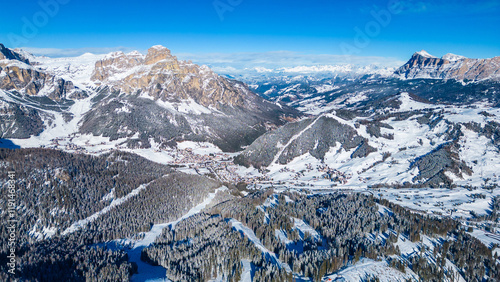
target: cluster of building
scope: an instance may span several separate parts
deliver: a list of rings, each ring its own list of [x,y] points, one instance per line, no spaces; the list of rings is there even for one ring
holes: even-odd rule
[[[347,173],[340,171],[339,170],[330,168],[327,164],[321,164],[323,165],[318,165],[316,169],[320,172],[322,172],[322,178],[331,180],[333,182],[337,182],[341,184],[345,184],[353,177],[352,173]]]

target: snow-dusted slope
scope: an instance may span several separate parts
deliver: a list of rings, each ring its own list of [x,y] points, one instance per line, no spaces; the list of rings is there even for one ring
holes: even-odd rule
[[[373,104],[366,105],[371,115],[366,116],[360,111],[352,111],[352,118],[347,118],[350,114],[344,112],[340,114],[335,112],[288,125],[276,131],[268,133],[258,139],[237,158],[238,162],[248,165],[266,166],[269,171],[267,175],[272,180],[296,185],[300,181],[314,183],[315,187],[327,187],[339,185],[346,187],[363,187],[381,185],[389,186],[408,185],[427,186],[454,185],[479,187],[486,184],[484,179],[488,179],[490,185],[499,184],[500,158],[498,134],[500,130],[500,110],[480,104],[469,107],[448,106],[417,102],[418,98],[407,93],[403,93],[383,101],[387,106],[373,110]],[[350,141],[342,139],[350,130],[349,137],[360,138],[356,146],[347,145]],[[366,147],[364,153],[360,154],[361,143]]]
[[[131,281],[151,281],[166,280],[165,272],[166,272],[164,268],[160,266],[153,266],[141,260],[141,253],[144,248],[152,244],[158,236],[160,236],[163,229],[169,226],[174,229],[177,223],[202,211],[214,198],[217,192],[227,189],[225,186],[217,189],[214,193],[210,193],[208,197],[201,203],[189,210],[187,213],[177,220],[172,222],[153,225],[150,231],[146,232],[141,240],[127,242],[132,244],[133,247],[127,251],[130,261],[137,263],[138,269],[138,273],[132,276]]]
[[[77,57],[73,57],[53,58],[32,56],[32,62],[36,64],[36,68],[50,73],[69,81],[72,81],[77,86],[81,88],[89,88],[95,86],[91,79],[92,74],[94,71],[96,62],[104,58],[106,55],[99,55],[87,53]]]
[[[379,279],[379,281],[390,282],[398,282],[418,280],[418,276],[407,267],[404,273],[394,268],[390,267],[386,261],[376,261],[369,259],[363,259],[354,265],[350,266],[335,274],[324,277],[322,281],[339,281],[352,282],[363,281],[368,277],[375,277]]]

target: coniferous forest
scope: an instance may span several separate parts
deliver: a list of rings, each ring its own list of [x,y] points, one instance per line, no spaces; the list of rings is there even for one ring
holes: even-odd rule
[[[169,279],[173,281],[207,281],[218,278],[229,281],[239,281],[244,270],[244,261],[250,264],[254,281],[291,281],[297,278],[319,281],[326,275],[335,273],[364,259],[384,261],[397,272],[410,274],[423,281],[452,281],[459,274],[468,281],[496,281],[500,276],[495,254],[477,239],[469,235],[459,222],[451,219],[419,214],[383,199],[364,193],[339,192],[323,194],[311,194],[305,190],[276,193],[273,189],[249,191],[245,186],[219,182],[210,178],[177,172],[170,167],[154,163],[132,154],[117,152],[94,156],[67,153],[46,149],[22,149],[18,150],[0,150],[0,162],[6,171],[15,171],[18,191],[18,243],[20,247],[17,252],[19,269],[16,275],[22,281],[128,281],[137,270],[136,262],[130,262],[126,248],[110,248],[106,242],[127,238],[138,239],[155,224],[174,221],[224,184],[227,188],[218,191],[211,204],[200,212],[173,225],[167,226],[151,245],[142,250],[141,260],[152,265],[159,265],[165,268]],[[6,241],[2,241],[0,257],[2,268],[2,280],[9,280],[5,267],[8,261],[9,248]],[[85,219],[107,207],[111,202],[132,195],[126,202],[113,207],[90,222]],[[414,244],[420,252],[408,254],[400,250],[406,244]],[[82,220],[84,224],[78,228],[71,224]],[[37,226],[49,227],[49,232],[41,230]],[[2,234],[7,234],[6,225],[2,225]],[[2,211],[8,210],[6,203],[2,202]],[[7,220],[7,213],[3,212],[3,221]],[[111,196],[108,187],[113,187]],[[424,244],[426,240],[434,243]]]

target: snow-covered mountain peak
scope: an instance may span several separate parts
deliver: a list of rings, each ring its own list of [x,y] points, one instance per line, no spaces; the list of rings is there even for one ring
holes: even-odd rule
[[[422,50],[420,51],[415,53],[414,55],[417,55],[428,58],[438,58],[430,54],[424,50]]]
[[[167,50],[171,51],[169,49],[162,45],[155,45],[149,48],[151,50]]]
[[[466,59],[466,57],[450,53],[449,53],[445,55],[440,59],[451,61],[456,61],[464,59]]]
[[[86,58],[94,58],[96,55],[92,53],[88,52],[87,52],[77,57]]]
[[[124,52],[120,51],[117,51],[109,53],[103,58],[105,59],[112,58],[116,58],[121,57],[125,55]]]
[[[7,113],[1,111],[0,134],[4,138],[14,138],[31,139],[24,144],[48,145],[55,138],[64,138],[72,134],[88,135],[127,139],[128,147],[146,147],[151,145],[151,137],[167,146],[168,140],[201,140],[210,141],[224,149],[233,151],[247,145],[265,131],[284,123],[286,118],[300,116],[297,110],[270,103],[249,90],[244,84],[219,76],[208,67],[177,60],[166,47],[154,46],[148,50],[148,54],[116,52],[100,55],[87,53],[77,57],[62,58],[34,57],[33,62],[23,63],[23,56],[5,47],[0,62],[0,99],[2,108],[10,108]],[[23,111],[17,116],[28,116],[31,118],[19,120],[12,113]]]
[[[56,101],[64,99],[79,99],[88,97],[83,85],[78,85],[78,78],[81,73],[86,73],[84,69],[76,68],[72,68],[70,64],[62,59],[52,59],[45,57],[37,57],[27,52],[20,50],[11,50],[0,44],[0,89],[4,89],[10,91],[15,91],[23,95],[36,96],[45,96]],[[78,61],[82,58],[76,58]],[[92,60],[92,64],[96,61]]]
[[[108,85],[121,90],[125,93],[133,93],[140,91],[156,99],[193,99],[205,106],[213,106],[217,107],[218,103],[234,105],[243,105],[243,93],[232,86],[223,78],[214,73],[208,66],[199,66],[188,62],[180,61],[171,54],[170,50],[160,45],[156,45],[148,49],[146,57],[138,52],[126,54],[122,52],[114,53],[96,62],[92,80],[96,83],[102,85]]]
[[[134,50],[135,51],[132,51],[126,54],[127,56],[131,56],[144,57],[144,55],[138,51]]]

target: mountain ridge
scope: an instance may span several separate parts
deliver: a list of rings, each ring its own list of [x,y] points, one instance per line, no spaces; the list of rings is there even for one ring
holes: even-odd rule
[[[472,59],[456,55],[449,53],[440,58],[433,56],[423,50],[413,54],[409,61],[394,72],[394,75],[399,78],[406,79],[428,78],[437,79],[449,79],[475,81],[488,80],[500,80],[500,56],[487,59]]]
[[[7,48],[2,52],[6,59],[0,61],[0,89],[7,92],[2,93],[7,115],[21,111],[32,119],[5,118],[0,125],[1,138],[33,138],[45,131],[60,128],[68,131],[66,137],[59,132],[43,135],[50,139],[41,142],[45,145],[52,143],[50,136],[65,138],[78,133],[110,138],[110,140],[123,139],[128,146],[150,148],[152,139],[164,146],[172,145],[171,141],[193,140],[213,142],[225,150],[234,151],[246,145],[271,128],[284,124],[286,119],[301,116],[296,110],[267,101],[251,91],[244,83],[218,76],[206,66],[199,66],[190,62],[180,61],[165,47],[157,45],[149,49],[148,54],[115,52],[104,56],[86,55],[71,59],[52,59],[31,57],[33,62],[26,63],[19,61],[23,56]],[[66,107],[46,109],[54,104],[62,104]],[[76,86],[71,80],[75,80],[80,87]],[[13,134],[17,131],[24,134]]]

